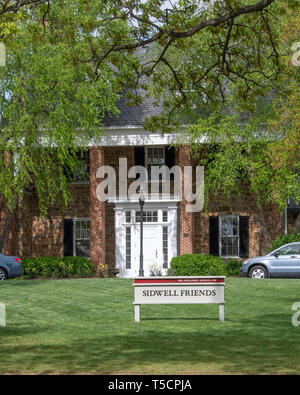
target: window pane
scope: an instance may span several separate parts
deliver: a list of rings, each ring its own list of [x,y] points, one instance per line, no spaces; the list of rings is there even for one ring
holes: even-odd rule
[[[229,219],[225,218],[227,219],[222,219],[222,229],[221,227],[222,232],[222,236],[231,236],[233,234],[232,229],[233,225],[231,219]]]
[[[300,252],[300,246],[296,245],[292,245],[290,246],[284,247],[280,249],[277,251],[278,255],[298,255]]]
[[[130,223],[131,221],[131,213],[132,212],[128,211],[126,213],[126,223]]]
[[[75,255],[78,256],[90,257],[90,220],[75,220],[74,222],[75,226],[75,230],[74,234],[75,240]]]
[[[163,227],[163,235],[162,233],[163,239],[163,268],[168,268],[168,227]]]
[[[131,229],[132,228],[128,227],[126,229],[126,269],[130,269],[131,267]]]
[[[76,240],[75,243],[75,252],[76,256],[89,257],[90,257],[90,240]]]
[[[168,222],[168,212],[169,211],[165,210],[163,212],[163,222]]]
[[[158,212],[157,210],[153,211],[150,211],[148,210],[143,212],[143,221],[146,222],[150,223],[153,222],[158,222]],[[136,211],[136,222],[140,222],[140,211]]]

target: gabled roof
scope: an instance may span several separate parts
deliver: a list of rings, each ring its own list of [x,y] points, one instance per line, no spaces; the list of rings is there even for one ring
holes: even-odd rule
[[[132,126],[141,127],[145,121],[146,118],[160,114],[162,110],[162,106],[155,106],[153,100],[146,96],[145,91],[139,88],[137,91],[137,94],[142,97],[142,103],[139,105],[128,105],[129,100],[126,96],[126,91],[120,99],[117,104],[117,106],[120,112],[118,116],[111,115],[104,118],[104,126],[111,127],[126,127]]]

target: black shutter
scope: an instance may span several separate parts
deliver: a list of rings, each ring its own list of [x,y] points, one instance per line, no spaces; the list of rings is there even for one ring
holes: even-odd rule
[[[165,164],[170,170],[175,164],[175,148],[172,146],[165,146]],[[174,175],[175,174],[171,173],[170,178],[172,180],[174,179]]]
[[[136,147],[134,148],[135,164],[137,166],[145,166],[145,152],[144,147]]]
[[[175,150],[174,146],[165,146],[165,165],[171,168],[175,165]]]
[[[209,251],[210,255],[219,256],[219,217],[217,216],[210,216],[209,219]]]
[[[64,256],[73,256],[73,220],[71,219],[64,219],[63,225],[64,227]]]
[[[249,255],[249,217],[247,216],[240,216],[239,219],[239,256],[242,257],[248,257]]]

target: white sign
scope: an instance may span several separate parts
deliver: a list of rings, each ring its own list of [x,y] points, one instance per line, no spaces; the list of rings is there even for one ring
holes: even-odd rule
[[[200,277],[192,276],[186,277],[161,277],[135,278],[133,283],[134,289],[135,321],[140,322],[140,304],[203,304],[212,303],[219,304],[219,319],[223,322],[225,318],[224,314],[225,294],[224,296],[225,281],[225,276],[202,276]]]
[[[6,326],[6,308],[5,304],[0,302],[0,326]]]

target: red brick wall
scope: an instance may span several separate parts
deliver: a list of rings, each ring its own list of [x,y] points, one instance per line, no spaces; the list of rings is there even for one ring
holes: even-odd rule
[[[14,231],[15,225],[15,219],[13,215],[11,222],[11,226],[10,224],[11,229],[9,233],[6,249],[5,249],[4,253],[10,255],[14,255],[15,245]],[[3,203],[1,207],[0,205],[0,237],[2,237],[2,232],[4,228],[8,214],[8,209]]]
[[[189,203],[184,198],[184,192],[183,185],[184,177],[182,176],[182,198],[179,204],[179,248],[180,254],[190,254],[194,252],[195,244],[195,230],[194,213],[186,212],[186,207]],[[183,176],[183,166],[192,166],[193,162],[190,153],[189,147],[183,146],[178,148],[178,164],[182,169],[182,174]]]
[[[96,195],[96,191],[97,187],[101,180],[96,178],[96,172],[99,167],[104,165],[104,152],[103,147],[91,147],[90,150],[90,207],[91,233],[90,237],[91,255],[91,259],[95,266],[96,272],[98,272],[98,264],[105,264],[105,202],[99,201]]]
[[[105,237],[105,244],[106,264],[111,268],[115,268],[115,262],[116,258],[115,253],[115,219],[114,204],[110,203],[106,203],[106,208],[105,212],[106,214]],[[119,176],[118,178],[119,170],[119,158],[127,158],[128,170],[135,165],[134,154],[134,147],[105,147],[104,150],[105,164],[111,166],[115,169],[117,177],[117,186],[119,185]],[[117,189],[117,196],[119,192],[118,187]]]
[[[134,165],[134,147],[92,147],[90,151],[91,184],[71,184],[74,195],[73,200],[63,213],[58,204],[51,207],[46,217],[41,217],[39,211],[36,197],[28,194],[22,200],[22,207],[17,211],[14,226],[15,231],[10,240],[10,253],[22,256],[63,256],[63,219],[77,217],[91,217],[91,258],[97,268],[98,263],[106,263],[113,268],[115,264],[115,220],[114,205],[110,203],[99,202],[96,196],[96,189],[101,180],[96,179],[96,172],[99,166],[106,164],[114,167],[118,176],[119,158],[128,158],[128,169]],[[218,201],[214,200],[210,202],[208,212],[192,213],[186,213],[185,206],[188,202],[182,201],[179,205],[179,231],[180,254],[189,253],[209,253],[209,228],[208,219],[209,215],[232,214],[245,215],[249,216],[250,255],[257,255],[264,252],[261,230],[259,224],[256,203],[249,193],[245,198],[234,198],[229,202]],[[266,207],[267,217],[267,225],[273,237],[283,231],[276,207]],[[193,163],[187,147],[180,147],[176,152],[176,164],[182,166],[189,166]],[[1,215],[2,222],[4,214]]]

